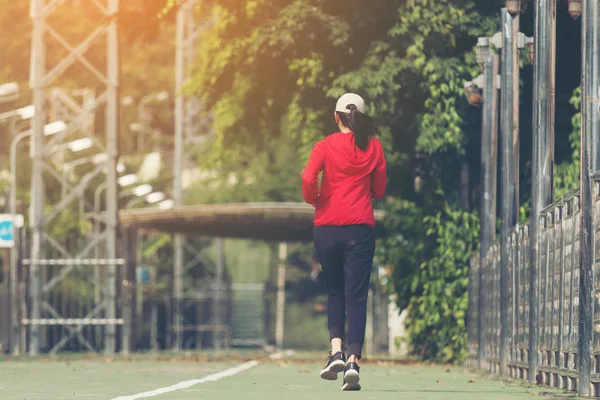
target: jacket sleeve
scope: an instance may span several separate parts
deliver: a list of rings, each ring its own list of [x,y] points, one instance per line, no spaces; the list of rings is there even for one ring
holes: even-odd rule
[[[319,195],[318,178],[319,173],[323,170],[324,164],[324,152],[322,146],[322,142],[317,142],[314,146],[306,166],[301,175],[302,179],[302,194],[305,201],[309,204],[316,206]]]
[[[386,189],[387,170],[385,157],[383,149],[380,142],[377,142],[378,144],[377,156],[378,158],[376,166],[372,173],[371,186],[371,196],[376,199],[380,199],[384,197]]]

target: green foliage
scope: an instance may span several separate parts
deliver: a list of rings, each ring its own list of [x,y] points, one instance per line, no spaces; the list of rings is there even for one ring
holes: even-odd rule
[[[569,137],[572,149],[572,159],[568,162],[558,165],[555,169],[554,175],[555,199],[578,188],[580,184],[580,147],[581,125],[581,113],[577,112],[572,119],[573,129]],[[580,110],[581,98],[581,91],[578,87],[574,92],[570,102],[576,110]]]
[[[479,223],[476,214],[457,209],[447,204],[437,214],[424,217],[415,205],[402,200],[389,200],[387,208],[386,228],[390,235],[379,245],[378,258],[390,267],[392,276],[390,289],[397,294],[399,307],[408,310],[406,323],[410,337],[409,342],[412,353],[424,358],[446,362],[462,360],[466,354],[467,334],[465,324],[468,301],[468,280],[469,258],[477,249]],[[423,239],[417,243],[411,243],[410,238],[415,236]]]

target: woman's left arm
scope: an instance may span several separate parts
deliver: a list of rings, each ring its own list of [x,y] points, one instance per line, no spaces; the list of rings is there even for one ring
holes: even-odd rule
[[[380,199],[384,197],[386,189],[387,169],[385,155],[382,147],[379,141],[377,141],[378,145],[377,154],[378,154],[378,158],[376,166],[372,173],[371,188],[371,196],[376,199]]]
[[[318,178],[319,173],[323,170],[324,162],[324,152],[322,148],[322,142],[317,142],[314,146],[306,166],[301,175],[302,179],[302,194],[305,201],[309,204],[316,206],[319,195]]]

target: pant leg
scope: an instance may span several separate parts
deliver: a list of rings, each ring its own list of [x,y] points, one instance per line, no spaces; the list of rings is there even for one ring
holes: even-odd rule
[[[344,277],[343,254],[344,249],[342,243],[339,239],[339,229],[336,227],[314,227],[314,244],[318,259],[322,266],[325,283],[328,293],[328,326],[330,339],[337,338],[343,339],[344,335],[346,315],[345,296],[345,282]]]
[[[346,242],[346,248],[344,256],[344,265],[346,280],[345,284],[346,302],[346,309],[349,322],[348,337],[348,354],[357,356],[360,360],[365,334],[366,322],[367,302],[375,248],[375,239],[374,230],[368,226],[350,226],[347,231]]]

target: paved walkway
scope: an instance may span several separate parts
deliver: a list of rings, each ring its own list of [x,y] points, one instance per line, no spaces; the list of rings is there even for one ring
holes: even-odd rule
[[[414,365],[367,364],[362,366],[361,375],[362,391],[357,393],[341,392],[341,380],[331,382],[320,380],[318,373],[322,365],[314,362],[304,363],[291,360],[248,362],[230,360],[219,362],[214,361],[148,360],[107,362],[97,358],[69,361],[60,360],[0,361],[0,400],[53,400],[64,399],[115,400],[133,400],[150,397],[157,400],[229,400],[246,398],[259,400],[332,400],[350,397],[378,400],[471,400],[574,399],[572,395],[537,387],[528,388],[525,384],[516,382],[505,383],[498,379],[481,377],[460,367],[449,367]],[[536,397],[544,392],[548,392],[545,397]]]

